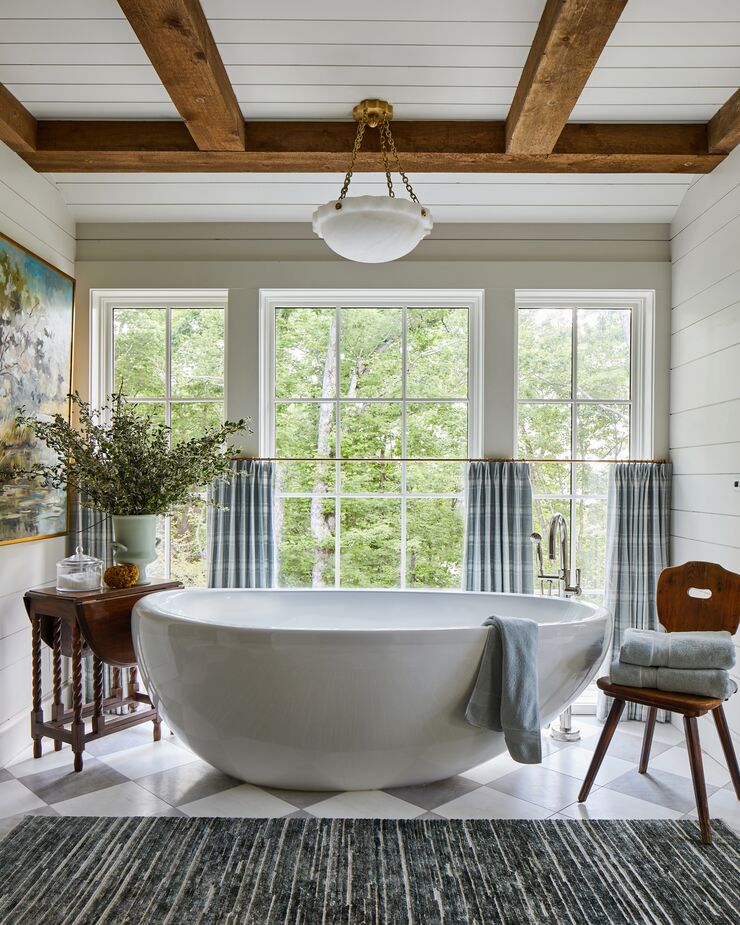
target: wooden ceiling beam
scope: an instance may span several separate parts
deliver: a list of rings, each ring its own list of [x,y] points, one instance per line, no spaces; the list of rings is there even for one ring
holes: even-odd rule
[[[58,172],[310,172],[343,172],[347,169],[356,128],[353,122],[250,122],[245,129],[245,149],[237,151],[200,151],[183,123],[174,122],[39,121],[37,149],[23,154],[28,163],[39,171]],[[407,172],[662,173],[702,173],[711,171],[725,156],[708,152],[706,125],[693,124],[570,124],[565,127],[552,153],[545,155],[513,154],[505,149],[505,123],[485,121],[394,121],[393,131],[402,164]],[[377,132],[368,129],[354,170],[361,172],[382,170]]]
[[[203,151],[239,151],[244,149],[244,119],[204,13],[198,0],[117,0],[199,149]]]
[[[29,152],[35,150],[37,138],[37,122],[31,113],[0,83],[0,140],[19,153]]]
[[[553,151],[574,107],[628,0],[547,0],[506,121],[506,151],[513,155],[545,155]]]
[[[740,88],[733,95],[718,111],[709,122],[707,127],[708,135],[708,148],[710,152],[727,154],[740,144]]]

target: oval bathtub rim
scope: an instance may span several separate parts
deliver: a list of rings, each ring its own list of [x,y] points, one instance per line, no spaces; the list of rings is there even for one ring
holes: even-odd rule
[[[537,624],[540,630],[550,627],[580,626],[605,620],[610,624],[612,619],[608,610],[602,606],[572,598],[564,598],[512,592],[471,592],[454,589],[411,589],[389,588],[385,589],[281,588],[199,588],[195,587],[165,590],[147,595],[135,603],[133,610],[133,618],[143,614],[150,618],[158,618],[189,625],[259,634],[265,633],[318,634],[332,635],[357,634],[377,635],[383,633],[403,634],[446,633],[485,629],[484,624],[476,622],[464,625],[424,626],[351,626],[321,627],[272,625],[268,626],[242,625],[213,619],[205,620],[197,616],[165,609],[165,602],[180,595],[225,594],[238,594],[245,591],[251,594],[278,593],[287,597],[293,594],[354,594],[366,591],[379,595],[390,594],[414,595],[419,594],[461,596],[472,594],[497,598],[505,597],[533,599],[547,607],[559,604],[575,604],[585,615],[580,619],[559,620]]]

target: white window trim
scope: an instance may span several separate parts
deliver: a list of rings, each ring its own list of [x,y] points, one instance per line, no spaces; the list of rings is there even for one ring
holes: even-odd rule
[[[339,307],[408,308],[443,307],[468,309],[468,456],[478,457],[482,449],[482,421],[484,322],[484,290],[435,290],[320,289],[261,289],[260,294],[259,333],[260,344],[259,451],[262,457],[276,456],[275,413],[275,314],[277,308],[335,308]],[[406,587],[405,505],[402,505],[400,583],[401,588]],[[335,545],[335,582],[338,587],[341,575],[337,560],[341,543],[340,527],[338,523]]]
[[[222,308],[226,312],[225,321],[228,329],[228,289],[107,289],[103,290],[91,290],[90,297],[89,374],[88,388],[89,400],[93,406],[99,408],[110,393],[113,364],[113,336],[112,321],[114,308],[164,308],[175,303],[183,303],[176,307],[209,308]],[[224,406],[226,407],[228,349],[225,348]]]
[[[89,376],[88,387],[89,401],[94,408],[101,408],[117,384],[112,382],[113,371],[113,313],[115,308],[219,308],[225,311],[225,330],[228,331],[228,289],[116,289],[112,290],[91,290],[90,299]],[[170,577],[170,556],[171,546],[169,515],[166,519],[164,538],[165,579]],[[227,409],[228,357],[228,346],[224,348],[224,384],[223,407]],[[167,348],[167,370],[171,367],[170,344],[168,339]],[[168,375],[166,402],[170,403],[170,384]]]
[[[515,355],[516,367],[513,386],[515,410],[514,421],[514,446],[518,447],[519,411],[518,384],[519,380],[518,313],[520,309],[553,307],[602,308],[628,308],[632,309],[630,392],[631,407],[630,454],[631,458],[652,458],[654,450],[654,392],[655,292],[651,290],[516,290],[515,305],[517,314]],[[592,683],[572,706],[575,715],[596,714],[595,687]],[[570,530],[571,560],[576,563],[576,531]]]
[[[632,310],[631,355],[631,398],[630,457],[635,458],[652,458],[654,450],[654,403],[655,393],[654,370],[655,310],[655,290],[515,290],[515,311],[526,308],[567,307],[575,305],[579,308],[611,309],[628,308]],[[514,446],[518,447],[518,381],[519,377],[518,360],[518,322],[515,326],[516,336],[515,352],[516,366],[513,386],[515,399]]]
[[[260,289],[259,336],[260,340],[259,451],[261,456],[275,456],[274,407],[275,357],[275,309],[282,307],[344,307],[411,308],[434,307],[465,308],[469,310],[469,368],[468,395],[469,411],[468,456],[478,457],[482,450],[483,349],[484,345],[484,291],[479,289],[464,290],[432,289]]]
[[[630,458],[651,458],[653,454],[654,398],[654,314],[655,293],[651,290],[517,290],[515,300],[516,311],[528,308],[540,309],[553,308],[608,309],[628,308],[632,310],[631,336],[630,405]],[[515,403],[513,446],[518,447],[519,415],[520,402],[518,392],[519,373],[518,324],[517,319],[515,352],[516,366],[513,386]],[[576,533],[570,530],[571,560],[576,563]],[[541,496],[548,499],[564,497],[573,499],[577,496],[572,492],[565,496]],[[573,396],[566,401],[576,406],[577,402]]]

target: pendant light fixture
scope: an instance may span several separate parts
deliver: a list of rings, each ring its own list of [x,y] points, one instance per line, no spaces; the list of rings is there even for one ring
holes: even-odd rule
[[[382,100],[364,100],[353,108],[353,115],[358,124],[351,160],[338,198],[319,207],[313,214],[313,230],[337,254],[355,262],[380,263],[398,259],[411,252],[432,229],[433,224],[430,210],[420,204],[408,179],[401,166],[390,127],[394,107]],[[388,196],[347,196],[356,160],[367,127],[379,130],[380,146],[388,190]],[[389,157],[393,158],[398,173],[410,198],[402,199],[395,198]]]

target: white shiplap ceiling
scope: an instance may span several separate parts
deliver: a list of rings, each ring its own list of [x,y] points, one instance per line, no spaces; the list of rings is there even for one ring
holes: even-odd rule
[[[446,0],[374,0],[372,5],[335,0],[274,0],[268,5],[235,0],[202,0],[202,4],[246,119],[348,119],[353,105],[363,97],[382,96],[394,103],[397,119],[505,119],[545,0],[462,0],[453,6]],[[0,7],[0,80],[38,118],[175,119],[178,114],[115,0],[2,0]],[[740,83],[740,0],[630,0],[571,118],[577,121],[707,121]],[[333,176],[65,174],[53,177],[78,220],[113,221],[179,220],[306,221],[315,205],[335,196],[341,179]],[[687,176],[540,176],[500,175],[422,175],[411,178],[439,221],[669,221],[692,178]],[[358,192],[383,192],[380,178],[365,176],[352,187]]]
[[[121,174],[50,174],[78,221],[132,221],[309,222],[316,206],[338,196],[343,177],[338,174]],[[431,209],[435,222],[670,222],[693,177],[686,175],[588,175],[498,174],[418,174],[411,178],[420,200]],[[357,174],[350,185],[352,194],[385,195],[385,179],[381,175]]]

